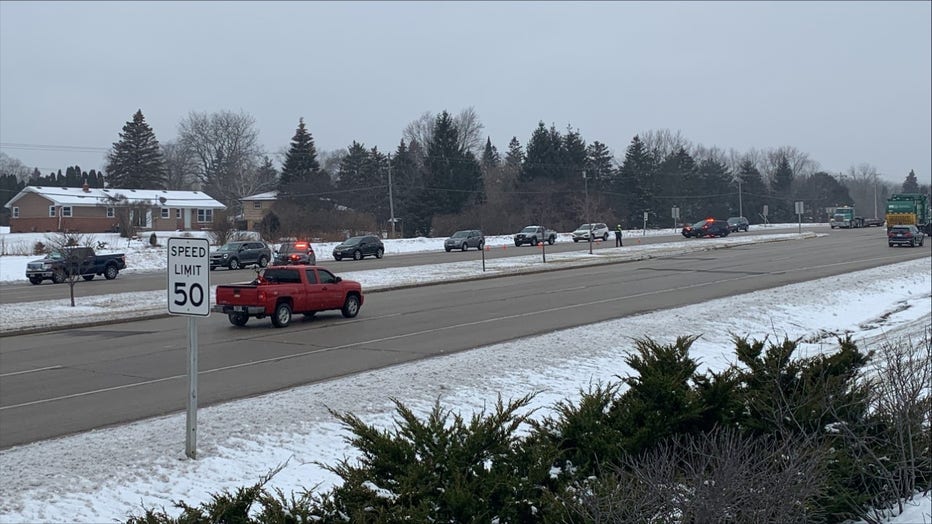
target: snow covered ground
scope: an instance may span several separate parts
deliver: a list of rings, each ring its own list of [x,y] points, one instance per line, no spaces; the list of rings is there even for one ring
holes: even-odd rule
[[[269,485],[289,491],[320,485],[323,490],[339,480],[314,462],[331,464],[356,454],[343,440],[346,434],[326,408],[353,412],[369,423],[389,426],[395,413],[390,398],[396,398],[423,415],[437,401],[466,415],[494,404],[498,395],[511,399],[534,391],[537,416],[544,416],[558,400],[576,399],[578,390],[596,381],[613,381],[630,373],[622,358],[632,339],[648,336],[666,342],[679,335],[702,334],[691,350],[706,369],[720,370],[733,360],[730,336],[805,338],[805,352],[833,351],[836,334],[850,333],[866,347],[880,340],[910,336],[932,327],[932,276],[929,257],[852,275],[859,287],[851,288],[851,274],[606,322],[598,328],[576,328],[367,373],[201,409],[198,416],[198,461],[185,458],[185,414],[176,414],[0,451],[0,522],[104,522],[142,513],[142,505],[164,508],[171,516],[180,514],[171,503],[182,499],[192,505],[207,501],[212,492],[249,485],[280,464],[287,464]],[[162,291],[130,296],[110,295],[93,304],[73,308],[41,302],[0,308],[3,330],[22,328],[26,321],[17,317],[17,309],[55,308],[55,316],[90,315],[101,320],[123,318],[125,309],[165,309],[165,295]],[[674,242],[662,245],[639,245],[626,235],[626,248],[548,256],[548,262],[584,264],[610,257],[645,257],[653,254],[714,248],[722,243],[778,240],[756,235],[752,234],[705,241]],[[425,267],[340,273],[372,289],[400,279],[413,282],[482,273],[476,260],[438,265],[425,277]],[[696,324],[700,311],[726,307],[746,311],[726,332],[717,325]],[[892,523],[932,523],[932,498],[920,498]],[[388,253],[439,249],[442,238],[386,243]],[[492,264],[491,271],[520,271],[541,266],[538,254]],[[0,258],[0,280],[22,280],[22,269],[5,256]],[[658,330],[658,326],[679,325],[687,317],[694,327],[687,333]],[[164,267],[164,251],[152,259],[151,271]],[[793,223],[782,239],[799,238]],[[837,303],[848,304],[842,317],[837,314]],[[319,255],[330,250],[323,244],[315,245]]]

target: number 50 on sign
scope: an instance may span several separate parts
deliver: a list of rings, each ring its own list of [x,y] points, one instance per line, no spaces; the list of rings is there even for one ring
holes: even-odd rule
[[[168,276],[168,312],[175,315],[208,316],[210,312],[209,281],[209,243],[207,239],[191,238],[173,238],[168,239],[168,262],[167,266]]]

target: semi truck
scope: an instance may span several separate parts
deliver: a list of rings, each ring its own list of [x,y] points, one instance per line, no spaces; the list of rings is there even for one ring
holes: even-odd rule
[[[837,228],[859,228],[864,227],[864,218],[856,215],[855,208],[848,206],[842,206],[836,208],[834,213],[830,220],[830,226],[832,229]]]
[[[930,224],[930,214],[928,197],[924,194],[914,193],[902,193],[893,195],[887,200],[886,209],[886,223],[888,230],[897,225],[914,225],[928,235],[932,235],[932,224]]]

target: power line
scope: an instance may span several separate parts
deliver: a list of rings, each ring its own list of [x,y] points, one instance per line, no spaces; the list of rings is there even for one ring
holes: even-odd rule
[[[67,152],[108,152],[111,148],[106,148],[90,146],[59,145],[45,144],[14,143],[10,142],[0,142],[0,148],[7,149],[37,151],[48,151],[52,152],[56,151]]]

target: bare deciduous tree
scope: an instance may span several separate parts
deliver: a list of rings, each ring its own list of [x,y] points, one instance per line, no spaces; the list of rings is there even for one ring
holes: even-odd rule
[[[162,154],[165,162],[166,172],[166,189],[173,190],[189,190],[193,188],[197,182],[197,175],[195,159],[192,151],[175,141],[170,141],[161,144]]]
[[[453,120],[457,130],[457,146],[464,151],[469,151],[477,155],[484,144],[482,131],[484,127],[479,118],[478,114],[473,107],[468,107],[455,116]],[[425,155],[427,150],[426,146],[431,143],[436,117],[428,110],[406,126],[403,132],[403,137],[408,143],[413,141],[422,146],[421,150]]]
[[[93,278],[93,273],[86,277],[89,261],[87,257],[88,249],[93,250],[94,237],[86,234],[69,232],[60,232],[46,236],[47,256],[54,259],[60,266],[53,281],[68,283],[71,307],[75,307],[74,285],[83,278],[89,280]]]
[[[229,207],[235,209],[239,207],[239,199],[249,195],[242,192],[246,190],[252,191],[256,187],[248,180],[255,177],[262,151],[258,141],[258,132],[255,128],[255,119],[246,113],[234,113],[226,110],[211,114],[192,112],[179,125],[179,142],[195,159],[196,173],[203,190]]]
[[[675,153],[680,149],[691,150],[692,146],[691,142],[678,130],[674,132],[668,129],[650,130],[646,132],[638,135],[641,141],[649,152],[659,161],[661,161]]]

